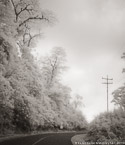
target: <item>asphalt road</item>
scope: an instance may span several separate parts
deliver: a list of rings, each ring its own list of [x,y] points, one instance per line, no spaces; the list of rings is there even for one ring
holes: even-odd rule
[[[72,145],[71,141],[71,137],[75,135],[77,133],[53,133],[49,134],[51,133],[47,134],[35,135],[28,136],[17,138],[10,139],[2,142],[0,142],[0,145]]]

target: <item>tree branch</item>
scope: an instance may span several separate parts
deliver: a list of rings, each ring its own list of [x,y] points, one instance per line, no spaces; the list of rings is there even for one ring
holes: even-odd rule
[[[37,16],[31,17],[28,18],[21,23],[19,24],[19,28],[20,27],[26,23],[31,20],[42,20],[49,21],[49,19],[45,18],[42,14],[42,17]]]
[[[26,43],[29,48],[30,45],[32,40],[37,37],[41,35],[43,33],[34,34],[36,35],[31,35],[30,29],[25,23],[25,30],[23,36],[23,41],[22,39],[24,46]]]
[[[28,41],[28,45],[27,46],[29,47],[31,43],[32,39],[34,39],[36,37],[40,36],[40,34],[36,34],[32,36],[29,32],[29,37],[30,37]]]
[[[50,61],[51,67],[52,65],[51,78],[51,82],[49,83],[52,83],[54,77],[54,73],[57,67],[57,60],[58,60],[56,56],[54,63],[53,65],[50,59]]]
[[[27,4],[24,8],[20,8],[22,9],[17,13],[18,17],[19,17],[19,16],[22,12],[27,11],[28,12],[33,10],[34,9],[29,9],[27,8],[31,5],[29,4]]]
[[[18,20],[19,16],[22,12],[27,11],[29,14],[31,10],[32,11],[34,10],[31,8],[27,8],[32,5],[30,4],[26,4],[25,2],[25,7],[20,9],[20,11],[18,13],[17,10],[19,4],[19,2],[16,6],[13,0],[10,0],[14,9],[15,14],[16,18],[16,23]]]
[[[18,16],[16,8],[16,5],[15,5],[13,0],[10,0],[11,3],[14,9],[15,14],[16,18],[16,22],[17,22]]]

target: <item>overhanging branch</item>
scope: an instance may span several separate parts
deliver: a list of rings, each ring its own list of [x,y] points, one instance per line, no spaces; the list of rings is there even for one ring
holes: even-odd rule
[[[31,17],[28,18],[19,24],[19,28],[20,27],[28,22],[28,21],[33,20],[44,20],[49,22],[49,19],[45,18],[42,14],[42,17],[37,16]]]

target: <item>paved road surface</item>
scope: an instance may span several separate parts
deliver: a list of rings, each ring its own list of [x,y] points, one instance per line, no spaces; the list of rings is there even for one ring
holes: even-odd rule
[[[75,135],[75,133],[51,133],[52,134],[48,134],[36,135],[28,136],[12,139],[1,142],[0,141],[0,145],[72,145],[71,141],[71,137]]]

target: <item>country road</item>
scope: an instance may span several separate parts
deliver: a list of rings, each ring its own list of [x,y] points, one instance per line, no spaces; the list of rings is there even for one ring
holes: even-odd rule
[[[71,141],[71,137],[77,134],[75,133],[50,133],[48,134],[34,135],[22,137],[10,139],[6,140],[2,142],[0,142],[0,145],[72,145]]]

